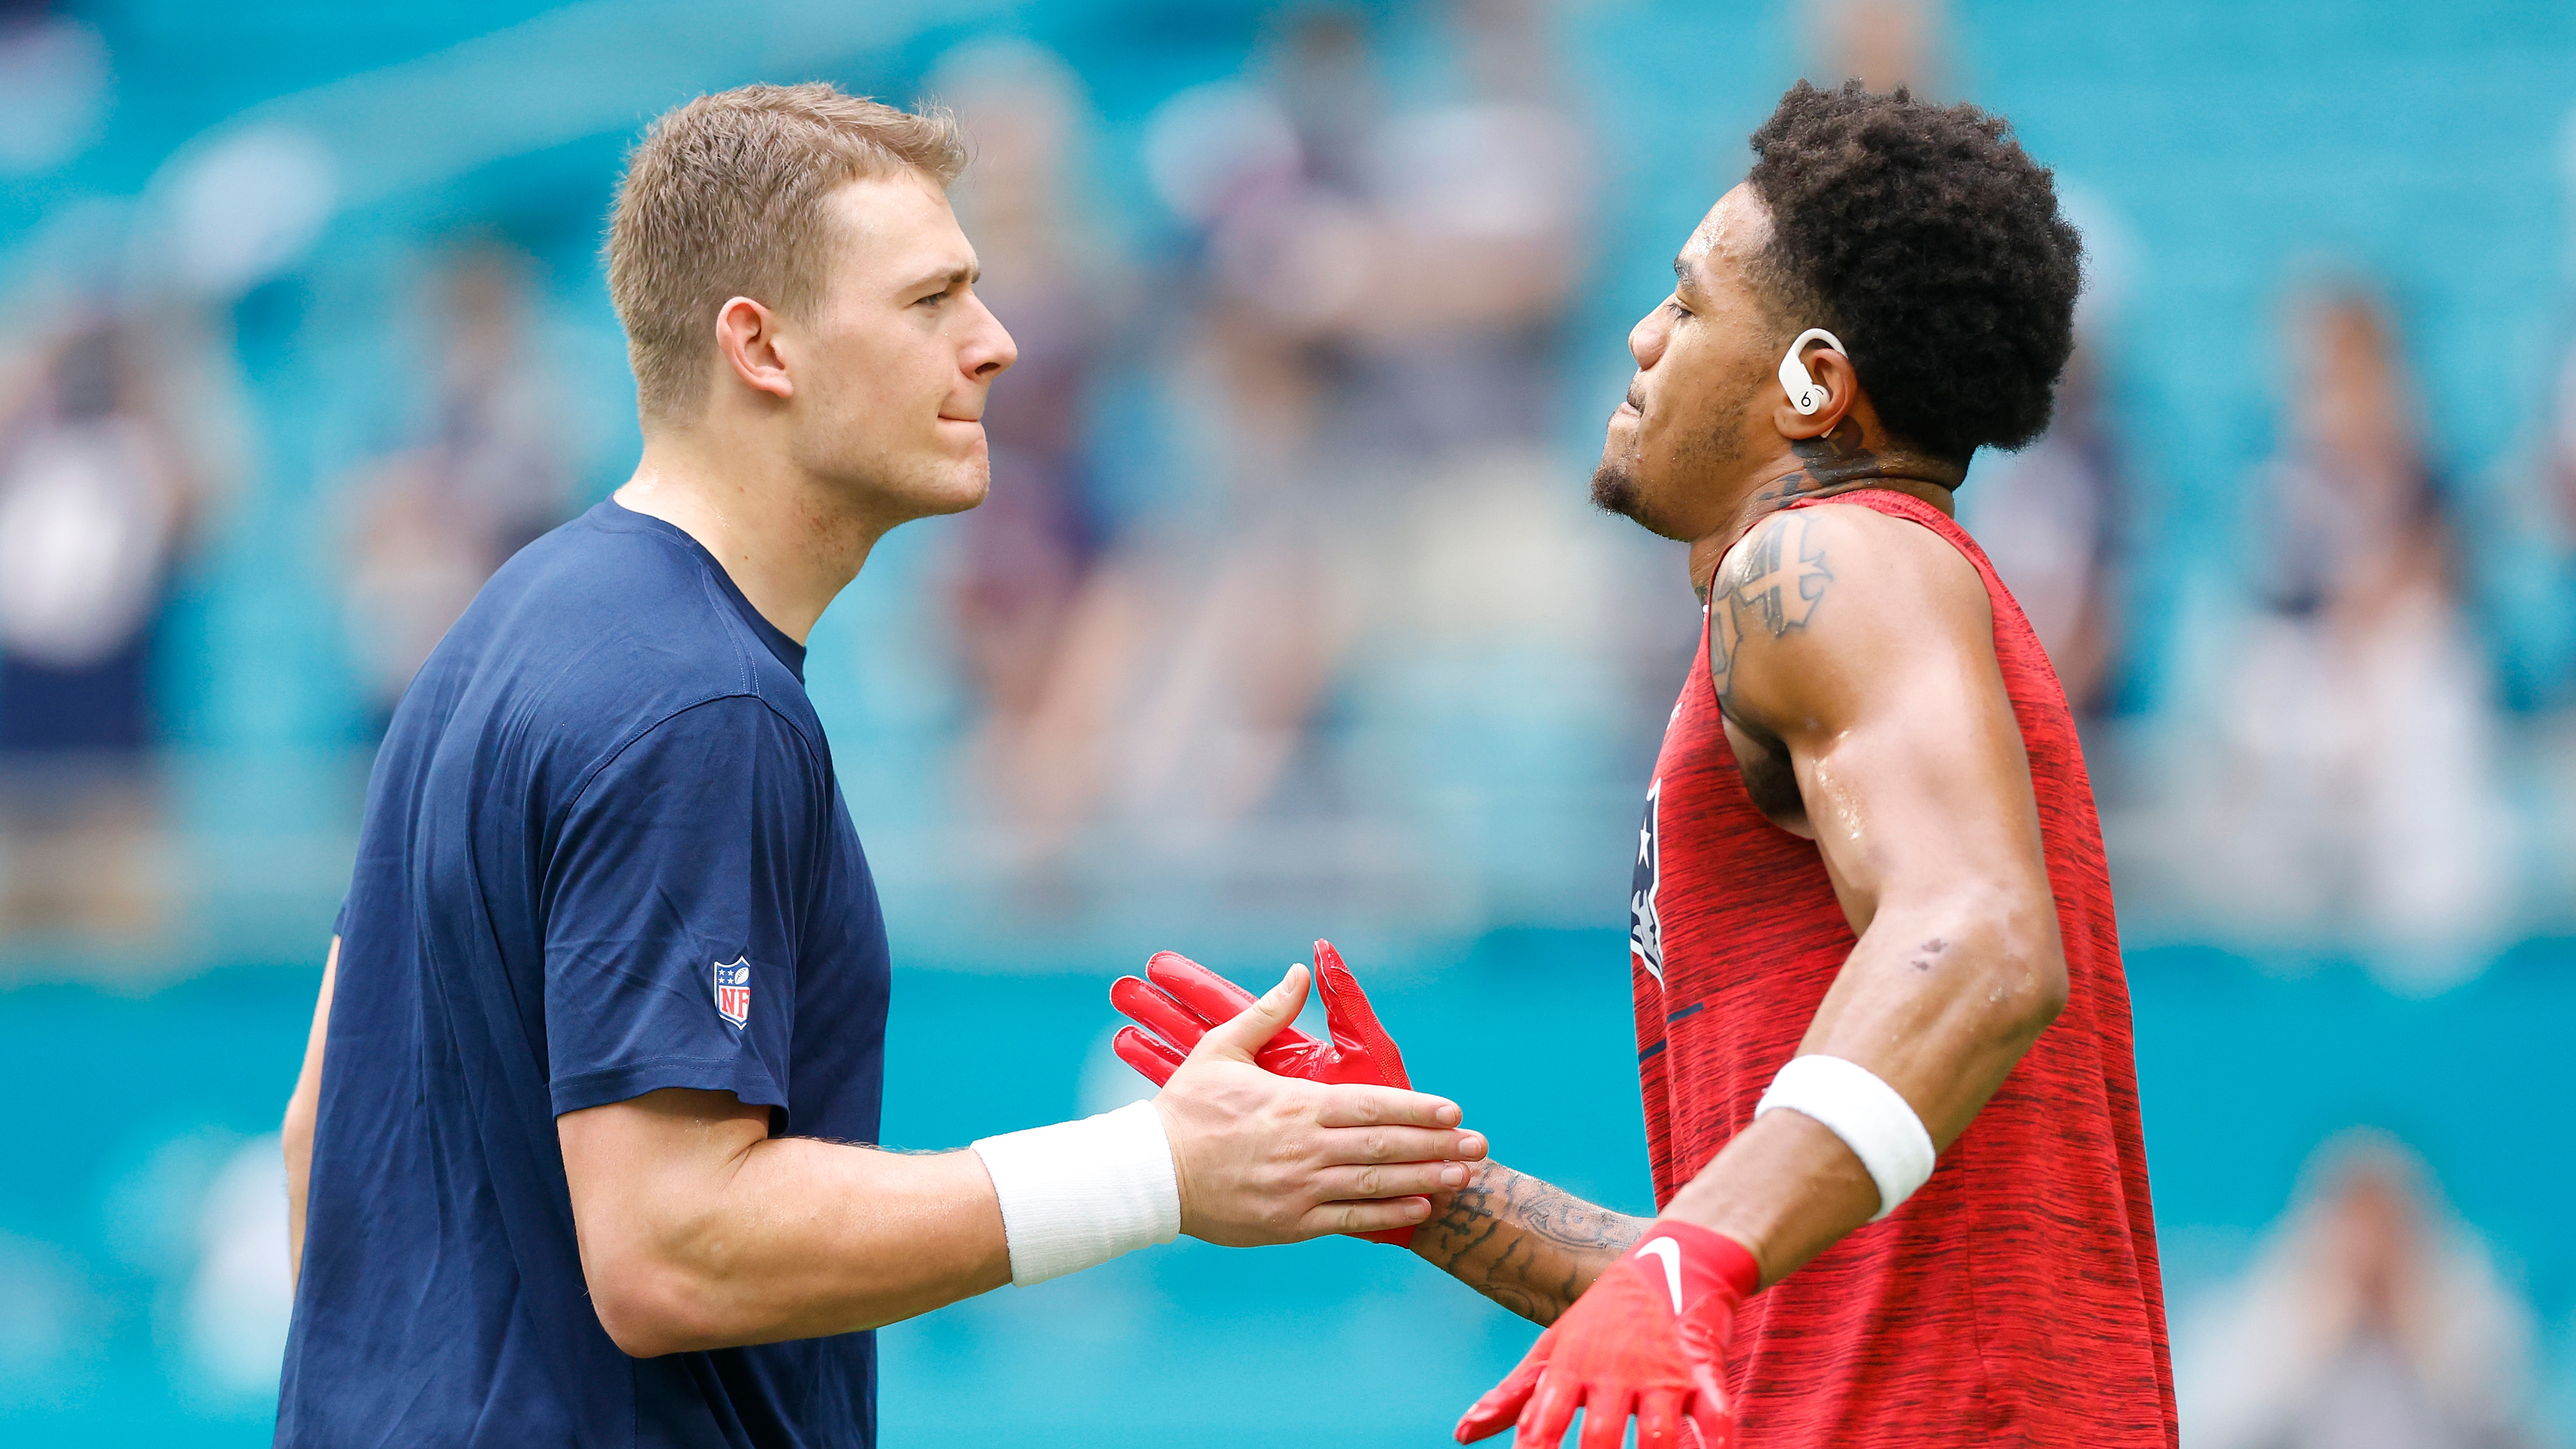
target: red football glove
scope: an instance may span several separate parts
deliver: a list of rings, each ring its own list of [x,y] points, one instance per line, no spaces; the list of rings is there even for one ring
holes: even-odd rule
[[[1190,959],[1168,951],[1149,959],[1146,980],[1123,976],[1112,985],[1111,998],[1116,1009],[1140,1025],[1120,1029],[1112,1047],[1125,1062],[1161,1087],[1213,1023],[1229,1020],[1254,1002],[1253,994]],[[1254,1058],[1256,1065],[1273,1074],[1332,1084],[1362,1084],[1411,1088],[1400,1052],[1375,1015],[1351,972],[1328,941],[1315,942],[1315,981],[1325,1004],[1330,1042],[1319,1041],[1292,1027],[1280,1030]],[[1356,1235],[1377,1242],[1409,1247],[1412,1227]]]
[[[1723,1386],[1723,1354],[1736,1307],[1759,1286],[1759,1268],[1749,1251],[1730,1238],[1693,1224],[1659,1219],[1649,1225],[1637,1248],[1620,1258],[1544,1333],[1520,1365],[1461,1418],[1454,1435],[1460,1443],[1474,1442],[1518,1424],[1517,1449],[1556,1449],[1579,1406],[1586,1416],[1579,1449],[1619,1449],[1631,1414],[1638,1420],[1637,1449],[1727,1449],[1733,1421]]]

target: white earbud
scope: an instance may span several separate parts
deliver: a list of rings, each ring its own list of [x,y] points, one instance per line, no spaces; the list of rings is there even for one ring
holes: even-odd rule
[[[1814,415],[1829,399],[1829,391],[1813,379],[1802,359],[1803,350],[1809,342],[1820,340],[1838,351],[1844,351],[1843,344],[1830,332],[1820,328],[1811,328],[1801,332],[1787,351],[1778,369],[1778,378],[1794,407],[1802,415]]]

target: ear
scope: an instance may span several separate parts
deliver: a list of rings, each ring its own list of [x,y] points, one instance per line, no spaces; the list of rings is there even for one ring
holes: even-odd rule
[[[781,345],[782,318],[771,308],[745,297],[735,296],[721,306],[716,324],[716,341],[720,356],[731,375],[744,385],[782,400],[792,399],[795,389]]]
[[[1812,414],[1801,414],[1776,382],[1770,383],[1774,404],[1771,411],[1775,427],[1782,436],[1795,441],[1827,436],[1851,410],[1860,395],[1857,374],[1845,353],[1821,340],[1808,342],[1800,355],[1811,379],[1828,394],[1824,403]]]

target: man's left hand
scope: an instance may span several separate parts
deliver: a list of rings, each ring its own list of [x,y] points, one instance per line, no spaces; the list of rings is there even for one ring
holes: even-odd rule
[[[1189,958],[1165,950],[1150,958],[1146,980],[1124,976],[1112,985],[1111,1003],[1138,1025],[1121,1028],[1112,1046],[1123,1061],[1159,1086],[1165,1083],[1214,1022],[1227,1020],[1253,1002],[1250,992]],[[1401,1054],[1342,959],[1327,940],[1315,943],[1315,982],[1325,1004],[1329,1040],[1320,1041],[1290,1026],[1274,1035],[1254,1057],[1255,1064],[1272,1073],[1321,1083],[1411,1087]],[[1413,1227],[1356,1234],[1367,1240],[1402,1247],[1411,1245]]]

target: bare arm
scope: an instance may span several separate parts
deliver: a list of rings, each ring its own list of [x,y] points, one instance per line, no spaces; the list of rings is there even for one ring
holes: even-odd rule
[[[341,941],[334,935],[330,945],[302,1066],[288,1104],[281,1132],[286,1172],[290,1282],[300,1276],[308,1197],[309,1172],[329,1014]]]
[[[1469,1183],[1440,1202],[1433,1216],[1413,1233],[1412,1251],[1514,1313],[1541,1324],[1553,1323],[1608,1265],[1634,1245],[1648,1221],[1597,1207],[1534,1177],[1491,1162],[1478,1164]]]
[[[743,1105],[731,1093],[666,1089],[633,1100],[566,1114],[558,1122],[584,1269],[601,1322],[624,1350],[637,1356],[840,1333],[896,1321],[1011,1281],[1001,1210],[979,1158],[967,1151],[915,1156],[807,1139],[769,1137],[770,1108]]]
[[[1796,813],[1781,824],[1815,839],[1857,942],[1798,1048],[1852,1060],[1883,1078],[1910,1103],[1939,1149],[1955,1140],[2064,1003],[2067,981],[2027,760],[1993,649],[1990,604],[1974,567],[1928,529],[1861,509],[1831,506],[1782,514],[1758,526],[1727,555],[1712,589],[1713,660],[1731,739],[1751,778],[1761,760],[1785,754],[1796,782]],[[1665,1210],[1738,1239],[1756,1254],[1766,1283],[1790,1273],[1876,1212],[1878,1192],[1857,1158],[1825,1127],[1796,1112],[1775,1112],[1742,1129]]]
[[[624,1351],[639,1356],[831,1334],[890,1323],[1011,1281],[1003,1217],[981,1158],[972,1152],[915,1155],[769,1134],[769,1109],[744,1106],[729,1094],[671,1089],[557,1118],[586,1280],[603,1325]],[[1273,1076],[1252,1065],[1251,1053],[1296,1015],[1305,978],[1295,973],[1239,1018],[1211,1030],[1155,1100],[1174,1158],[1185,1232],[1214,1241],[1249,1245],[1418,1223],[1430,1210],[1426,1194],[1463,1185],[1482,1138],[1457,1130],[1458,1108],[1442,1099],[1381,1087],[1324,1085]]]

